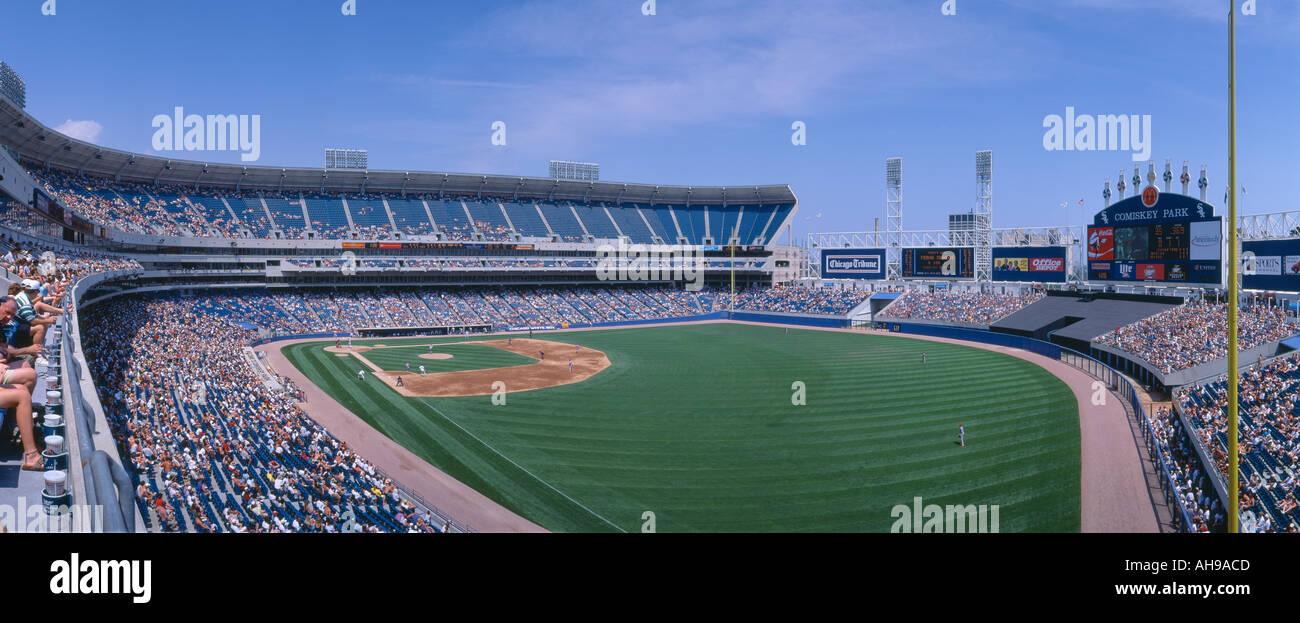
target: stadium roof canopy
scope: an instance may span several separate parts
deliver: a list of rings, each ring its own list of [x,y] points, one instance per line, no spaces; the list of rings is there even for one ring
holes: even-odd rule
[[[349,170],[316,168],[252,166],[198,162],[128,152],[96,145],[66,136],[47,127],[9,100],[0,95],[0,143],[15,152],[19,158],[56,168],[128,182],[262,190],[312,190],[330,192],[362,192],[478,194],[513,197],[668,204],[768,204],[796,202],[795,195],[788,185],[742,186],[673,186],[632,183],[572,181],[533,177],[409,171]]]

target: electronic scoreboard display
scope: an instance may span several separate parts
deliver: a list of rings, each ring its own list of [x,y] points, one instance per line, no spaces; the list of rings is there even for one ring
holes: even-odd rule
[[[1127,199],[1098,214],[1088,230],[1086,246],[1089,280],[1105,281],[1160,282],[1211,285],[1222,284],[1223,226],[1221,218],[1215,217],[1211,206],[1187,196],[1144,192],[1142,196]]]
[[[946,248],[929,247],[927,248],[902,248],[902,277],[907,278],[970,279],[974,276],[974,266],[973,247]]]

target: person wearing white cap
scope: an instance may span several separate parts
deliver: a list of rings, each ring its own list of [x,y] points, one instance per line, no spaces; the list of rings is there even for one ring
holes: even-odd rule
[[[17,294],[14,298],[18,306],[16,317],[20,324],[18,331],[15,335],[16,340],[14,352],[18,354],[31,354],[36,356],[35,365],[48,365],[48,361],[43,357],[43,345],[47,327],[56,321],[51,317],[45,317],[38,314],[32,302],[31,296],[40,289],[40,283],[32,279],[25,279],[22,283],[23,292]],[[16,342],[26,342],[29,336],[30,344],[20,344]]]

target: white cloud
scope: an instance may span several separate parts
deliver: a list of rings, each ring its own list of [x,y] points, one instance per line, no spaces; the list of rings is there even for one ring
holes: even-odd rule
[[[80,121],[68,119],[62,124],[55,128],[56,131],[69,137],[88,142],[95,142],[104,128],[101,124],[92,120],[84,120]]]
[[[941,20],[911,4],[865,5],[858,0],[818,0],[804,4],[774,0],[719,0],[715,3],[684,5],[676,12],[644,17],[636,4],[592,2],[574,6],[573,0],[539,0],[489,15],[495,36],[487,43],[477,34],[455,42],[458,46],[485,57],[523,60],[527,68],[498,76],[390,75],[375,77],[404,91],[417,91],[439,106],[449,97],[475,102],[469,108],[483,113],[469,118],[442,118],[452,129],[442,136],[449,144],[464,139],[485,145],[485,115],[509,122],[511,144],[535,156],[559,152],[582,153],[603,141],[630,135],[655,135],[707,124],[743,123],[758,118],[804,118],[848,101],[888,99],[888,89],[941,88],[1021,79],[1035,55],[1007,53],[1007,48],[1038,49],[1048,41],[1031,33],[1008,34],[1009,27],[992,20]],[[992,39],[998,46],[979,43]]]

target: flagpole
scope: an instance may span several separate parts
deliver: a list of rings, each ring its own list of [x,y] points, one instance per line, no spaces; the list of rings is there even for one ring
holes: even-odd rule
[[[1238,317],[1237,200],[1235,96],[1235,2],[1229,0],[1229,193],[1229,220],[1228,243],[1229,256],[1228,347],[1228,432],[1229,458],[1228,465],[1229,495],[1228,532],[1239,533],[1239,464],[1238,441],[1238,340],[1237,329]]]

